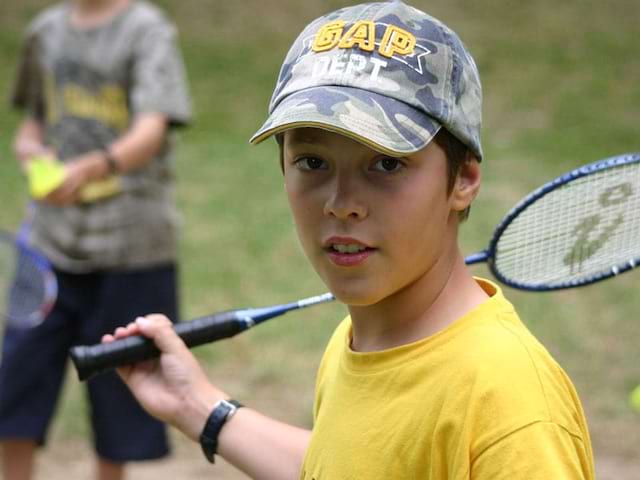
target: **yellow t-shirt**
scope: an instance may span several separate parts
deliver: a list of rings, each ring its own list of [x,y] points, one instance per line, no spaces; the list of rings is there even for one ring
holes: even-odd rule
[[[485,280],[477,280],[489,295],[489,299],[442,331],[418,342],[379,352],[357,353],[350,349],[351,320],[348,316],[336,330],[327,348],[318,372],[313,432],[301,475],[303,480],[442,480],[465,479],[554,480],[594,478],[592,451],[584,414],[573,385],[557,363],[522,323],[497,286]]]

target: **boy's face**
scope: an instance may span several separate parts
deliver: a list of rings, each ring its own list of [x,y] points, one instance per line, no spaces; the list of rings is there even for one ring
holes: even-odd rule
[[[376,303],[440,269],[433,266],[450,258],[457,252],[457,211],[467,207],[458,194],[447,195],[447,160],[444,152],[434,141],[421,151],[403,158],[388,157],[345,136],[319,129],[301,128],[285,132],[283,149],[285,186],[302,246],[315,269],[333,293],[346,304],[366,306]]]

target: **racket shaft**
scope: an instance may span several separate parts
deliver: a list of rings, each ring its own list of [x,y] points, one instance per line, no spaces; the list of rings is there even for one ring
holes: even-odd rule
[[[159,356],[159,351],[152,341],[141,336],[132,336],[106,343],[89,346],[76,346],[71,349],[70,355],[75,366],[80,380],[85,380],[97,374],[106,370],[143,361]],[[176,332],[189,348],[217,340],[231,337],[248,328],[252,325],[240,317],[237,311],[232,310],[174,325]]]
[[[293,303],[283,304],[260,308],[236,309],[217,313],[182,323],[178,323],[174,327],[176,332],[189,348],[222,339],[231,337],[257,324],[290,311],[309,307],[322,303],[333,301],[335,297],[329,293],[306,298]],[[80,380],[85,380],[101,372],[121,366],[132,364],[159,356],[160,352],[152,341],[141,336],[131,336],[108,343],[89,346],[76,346],[70,349],[70,355],[75,366]]]

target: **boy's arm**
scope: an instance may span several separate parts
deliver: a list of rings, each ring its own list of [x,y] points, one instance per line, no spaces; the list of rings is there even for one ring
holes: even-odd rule
[[[27,116],[22,121],[18,127],[15,136],[13,146],[14,153],[24,171],[28,159],[36,155],[45,154],[54,154],[44,143],[44,127],[40,121],[33,117]]]
[[[124,135],[120,137],[108,147],[108,151],[116,161],[118,172],[123,173],[141,168],[157,155],[164,145],[167,133],[167,127],[168,121],[166,115],[162,113],[143,113],[136,116],[131,127]]]
[[[103,150],[95,150],[71,159],[69,163],[83,164],[90,179],[97,179],[110,173],[110,168],[115,168],[118,173],[124,173],[141,168],[154,158],[164,145],[167,132],[167,116],[161,113],[144,113],[137,116],[128,130]],[[106,158],[107,151],[116,165],[110,165]]]
[[[150,315],[115,331],[115,336],[105,336],[104,341],[135,335],[143,335],[152,338],[162,353],[158,360],[121,368],[118,372],[141,404],[150,414],[176,427],[196,443],[214,406],[220,399],[228,399],[227,395],[209,382],[202,368],[183,342],[175,333],[171,324],[166,317],[159,315]],[[254,479],[298,479],[303,457],[310,439],[310,432],[269,418],[244,406],[222,427],[218,440],[218,454]]]
[[[128,131],[103,150],[94,150],[68,160],[65,164],[65,179],[63,184],[45,199],[51,203],[59,205],[71,204],[77,200],[81,188],[89,182],[103,178],[112,173],[124,173],[141,168],[151,161],[164,145],[167,132],[167,116],[161,113],[143,113],[136,117]]]
[[[222,429],[219,439],[220,443],[219,452],[226,460],[254,479],[299,479],[304,456],[309,443],[311,431],[292,426],[267,417],[251,409],[242,408],[229,420],[229,425]]]

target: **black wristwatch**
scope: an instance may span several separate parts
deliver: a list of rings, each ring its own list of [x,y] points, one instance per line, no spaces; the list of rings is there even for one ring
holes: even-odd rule
[[[118,173],[119,168],[118,163],[109,148],[103,148],[102,152],[104,156],[104,159],[107,165],[109,175],[110,174],[114,174]]]
[[[221,430],[225,423],[236,413],[237,409],[244,406],[235,400],[220,400],[214,407],[206,422],[203,430],[200,436],[200,442],[204,455],[210,463],[215,463],[214,456],[217,452],[218,442],[218,437]]]

